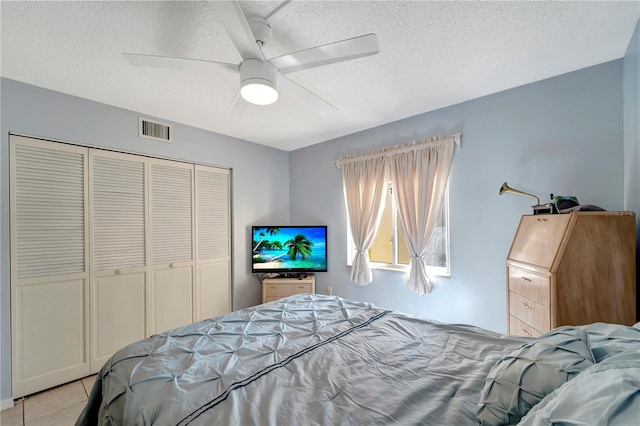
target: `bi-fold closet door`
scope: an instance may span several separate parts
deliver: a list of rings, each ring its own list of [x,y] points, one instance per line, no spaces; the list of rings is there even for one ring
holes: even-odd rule
[[[228,170],[37,140],[11,135],[12,346],[13,396],[19,397],[97,372],[111,355],[124,345],[162,331],[231,311],[230,265],[230,175]]]
[[[154,159],[150,161],[151,236],[152,260],[150,302],[151,316],[151,333],[167,330],[192,322],[193,312],[193,291],[195,263],[194,258],[194,165]]]
[[[12,135],[10,141],[11,298],[12,316],[12,391],[15,398],[89,374],[89,330],[87,313],[89,309],[88,196],[88,150],[84,148],[59,144],[51,144]]]
[[[90,190],[89,215],[91,235],[90,242],[91,263],[90,268],[91,359],[90,368],[92,373],[96,372],[113,353],[128,343],[144,338],[147,334],[147,305],[149,283],[147,234],[148,214],[147,163],[144,157],[106,151],[89,149],[89,184]]]

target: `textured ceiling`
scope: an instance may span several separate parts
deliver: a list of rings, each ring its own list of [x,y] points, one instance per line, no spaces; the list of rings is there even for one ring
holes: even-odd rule
[[[267,58],[373,32],[378,35],[380,54],[289,74],[288,77],[338,108],[336,113],[325,118],[282,93],[278,102],[267,107],[251,106],[241,119],[229,118],[225,114],[239,86],[239,77],[233,73],[135,67],[124,59],[121,52],[174,56],[238,63],[241,59],[207,2],[139,2],[4,1],[0,2],[1,25],[1,75],[8,78],[289,151],[535,81],[623,57],[640,14],[640,2],[558,2],[292,1],[273,22],[274,38],[263,50]],[[264,16],[279,5],[278,1],[241,2],[242,10]]]

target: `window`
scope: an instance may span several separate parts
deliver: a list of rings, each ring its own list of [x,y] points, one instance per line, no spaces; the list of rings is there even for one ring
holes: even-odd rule
[[[389,183],[385,205],[375,240],[368,252],[372,268],[404,271],[408,271],[410,259],[408,250],[397,215],[392,184]],[[447,187],[436,227],[427,251],[426,260],[431,275],[450,276],[449,264],[449,231],[448,226],[449,218],[448,191]],[[348,265],[352,264],[355,248],[349,231]]]

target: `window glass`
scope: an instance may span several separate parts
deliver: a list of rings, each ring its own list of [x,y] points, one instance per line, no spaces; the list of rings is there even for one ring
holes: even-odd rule
[[[372,262],[383,263],[394,263],[393,253],[394,237],[395,233],[394,224],[394,210],[392,194],[390,188],[387,192],[387,196],[383,213],[380,222],[376,237],[369,251],[369,257]]]
[[[369,251],[369,256],[372,263],[372,267],[377,268],[406,270],[410,262],[409,251],[401,229],[392,192],[394,188],[389,184],[385,206],[381,219],[380,225],[373,244]],[[448,206],[448,188],[447,188],[435,229],[427,250],[426,261],[430,268],[430,273],[434,275],[449,275]],[[355,250],[351,241],[351,254]]]

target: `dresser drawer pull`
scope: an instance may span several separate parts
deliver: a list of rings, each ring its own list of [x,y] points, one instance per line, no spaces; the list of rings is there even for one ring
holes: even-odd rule
[[[525,335],[530,337],[531,336],[533,335],[530,332],[523,328],[522,330]]]
[[[523,280],[527,282],[531,282],[533,281],[529,278],[523,276],[521,277],[522,279]]]
[[[306,287],[303,285],[299,285],[298,287],[299,289],[303,289]]]
[[[268,287],[272,289],[277,289],[278,288],[277,285],[272,285]]]
[[[537,221],[547,221],[547,219],[545,218],[537,218]]]
[[[526,309],[527,309],[531,310],[532,308],[531,306],[526,303],[522,303],[522,306]]]

